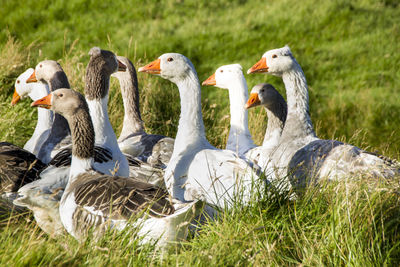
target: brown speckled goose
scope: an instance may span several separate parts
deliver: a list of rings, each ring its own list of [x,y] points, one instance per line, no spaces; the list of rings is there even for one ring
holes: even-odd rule
[[[68,183],[61,200],[59,210],[62,223],[67,231],[77,239],[81,241],[86,238],[89,230],[94,228],[94,234],[97,238],[107,229],[121,230],[127,226],[138,227],[138,234],[143,237],[142,242],[153,242],[157,241],[157,245],[163,246],[172,241],[184,239],[187,233],[188,224],[200,210],[201,202],[181,203],[174,206],[170,200],[167,192],[162,189],[135,179],[104,175],[93,169],[93,160],[95,136],[95,131],[90,117],[88,105],[82,95],[72,90],[60,89],[33,103],[32,105],[51,109],[65,117],[70,125],[72,136],[72,164]],[[127,222],[134,216],[138,217],[137,221]]]
[[[279,144],[272,157],[273,163],[278,170],[278,175],[283,177],[289,176],[292,185],[301,188],[310,183],[324,178],[333,179],[338,179],[360,173],[366,175],[384,177],[391,177],[400,172],[399,166],[392,161],[384,157],[363,150],[357,147],[334,140],[321,140],[315,134],[309,113],[309,107],[308,88],[305,76],[302,69],[294,57],[289,47],[285,47],[268,51],[262,56],[261,60],[248,70],[248,73],[265,73],[277,76],[282,78],[286,88],[288,110],[287,119],[281,137]]]

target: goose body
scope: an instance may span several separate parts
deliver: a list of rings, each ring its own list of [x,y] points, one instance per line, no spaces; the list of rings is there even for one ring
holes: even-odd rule
[[[158,75],[176,84],[179,90],[181,102],[181,114],[173,153],[165,173],[165,182],[168,190],[173,197],[183,201],[189,201],[195,199],[202,199],[208,204],[215,205],[221,208],[231,207],[240,196],[241,203],[248,203],[252,197],[254,181],[259,179],[259,174],[252,164],[239,157],[233,151],[216,149],[206,139],[201,110],[201,103],[200,86],[197,74],[190,60],[180,54],[174,53],[162,54],[158,59],[139,69],[139,71]]]
[[[363,150],[352,145],[333,140],[321,140],[315,134],[309,113],[308,94],[308,89],[306,79],[302,69],[297,62],[288,46],[281,48],[267,51],[260,60],[247,73],[256,73],[265,72],[282,78],[286,88],[288,110],[287,119],[281,137],[279,144],[272,157],[272,160],[280,175],[289,176],[293,186],[301,188],[308,184],[319,180],[323,178],[334,179],[338,179],[359,173],[383,177],[390,177],[399,172],[399,166],[395,166],[392,161],[378,155]]]
[[[90,116],[88,106],[83,96],[72,90],[60,89],[37,101],[32,105],[50,108],[66,117],[69,123],[72,133],[72,166],[67,186],[61,199],[59,211],[62,223],[66,230],[78,240],[82,241],[87,237],[89,230],[93,228],[95,237],[99,237],[108,229],[123,230],[127,225],[138,228],[138,235],[143,237],[142,242],[157,242],[157,246],[164,246],[170,242],[186,238],[188,224],[183,223],[189,221],[201,210],[198,202],[175,205],[170,201],[167,193],[162,189],[147,183],[142,182],[137,179],[105,175],[94,170],[93,163],[95,132]],[[140,219],[136,221],[132,220],[136,215]]]
[[[24,185],[36,180],[39,179],[39,173],[47,166],[35,156],[35,155],[28,151],[12,144],[7,142],[0,142],[0,195],[8,201],[10,205],[17,194],[18,189]]]

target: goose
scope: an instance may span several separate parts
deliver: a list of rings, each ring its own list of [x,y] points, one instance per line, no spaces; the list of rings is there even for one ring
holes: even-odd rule
[[[230,109],[230,128],[228,140],[226,145],[226,149],[236,152],[240,156],[245,156],[247,152],[256,147],[252,139],[248,126],[248,114],[244,106],[248,97],[248,93],[247,84],[243,74],[241,64],[232,64],[230,65],[225,65],[218,68],[215,73],[202,83],[202,85],[213,85],[223,89],[227,89],[229,93]]]
[[[69,124],[72,135],[72,165],[67,186],[60,202],[59,211],[62,223],[68,233],[81,242],[85,240],[91,228],[96,238],[100,237],[107,229],[121,230],[130,225],[137,228],[139,236],[143,238],[140,242],[157,242],[157,247],[169,245],[172,241],[184,240],[187,234],[189,222],[201,211],[202,203],[198,201],[187,203],[172,203],[166,191],[153,185],[131,178],[106,175],[95,170],[93,157],[95,140],[95,130],[91,118],[88,105],[83,96],[74,90],[60,89],[33,103],[32,106],[47,108],[65,117]],[[134,222],[128,221],[133,217],[138,217],[138,221]]]
[[[94,167],[98,170],[107,169],[108,171],[116,169],[115,175],[127,177],[129,176],[129,165],[128,161],[121,151],[118,145],[117,138],[109,120],[107,107],[108,105],[108,98],[110,78],[111,74],[119,70],[125,70],[126,66],[116,58],[116,55],[110,51],[100,49],[99,47],[94,47],[89,50],[90,59],[87,67],[86,74],[85,97],[89,107],[90,114],[92,118],[95,131],[95,143],[96,145],[110,150],[112,154],[112,160],[105,163],[94,163]],[[103,172],[108,173],[107,171]]]
[[[253,197],[253,190],[260,188],[254,188],[254,181],[258,181],[260,173],[256,165],[238,157],[234,152],[227,150],[220,150],[212,146],[206,139],[201,109],[201,89],[195,68],[188,58],[178,53],[167,53],[162,55],[156,60],[139,69],[138,71],[158,75],[176,84],[179,90],[181,102],[181,113],[173,153],[166,169],[164,178],[167,189],[172,196],[182,201],[190,201],[196,199],[201,199],[209,205],[222,209],[232,207],[236,200],[246,205]]]
[[[248,126],[248,118],[246,102],[248,98],[248,93],[247,84],[240,64],[232,64],[219,67],[213,75],[203,82],[203,85],[212,85],[224,89],[228,89],[229,93],[231,120],[230,124],[231,126],[226,149],[231,150],[246,158],[256,162],[265,172],[269,161],[269,154],[276,145],[279,140],[286,118],[286,102],[271,84],[256,85],[253,89],[265,90],[266,95],[265,100],[269,103],[265,103],[268,119],[268,124],[265,135],[264,140],[262,145],[256,147],[252,139]]]
[[[127,66],[126,70],[113,73],[112,76],[119,80],[124,108],[124,113],[123,126],[118,141],[119,146],[122,152],[131,156],[165,169],[173,152],[174,139],[161,135],[147,134],[145,131],[139,108],[139,91],[136,70],[133,64],[127,57],[117,56],[118,60]]]
[[[262,146],[258,147],[258,163],[263,169],[269,169],[268,165],[271,163],[270,156],[271,154],[279,144],[280,138],[285,124],[287,112],[287,106],[286,102],[282,96],[271,84],[266,83],[262,83],[254,86],[251,91],[250,96],[244,107],[248,109],[259,105],[263,105],[266,111],[268,119],[268,122]]]
[[[93,114],[96,136],[96,142],[93,167],[102,173],[127,177],[129,176],[129,169],[128,162],[126,158],[119,149],[116,137],[108,118],[107,107],[108,98],[109,80],[111,73],[117,71],[118,67],[122,69],[124,65],[119,65],[115,55],[109,51],[101,50],[96,47],[90,50],[89,54],[91,57],[87,68],[85,94],[88,99],[89,109]],[[63,230],[59,216],[58,209],[59,202],[67,184],[71,166],[72,154],[71,142],[68,147],[64,148],[52,159],[47,168],[40,173],[40,179],[25,185],[18,190],[18,197],[14,200],[14,204],[27,208],[33,211],[36,221],[41,229],[53,237],[62,234]],[[56,114],[61,120],[67,123],[65,128],[69,129],[68,123],[62,115]]]
[[[308,88],[304,72],[294,57],[289,47],[280,48],[267,51],[257,63],[248,70],[248,74],[253,73],[265,73],[281,77],[286,88],[288,110],[287,119],[277,148],[272,156],[273,163],[277,168],[280,175],[287,175],[295,189],[300,189],[309,184],[323,178],[332,179],[339,179],[359,173],[382,177],[391,177],[400,171],[400,167],[390,159],[376,154],[365,151],[357,147],[334,140],[321,140],[315,134],[309,113],[309,105]]]
[[[37,100],[49,94],[49,88],[47,84],[37,83],[26,83],[26,80],[31,76],[34,71],[34,68],[29,68],[19,76],[16,80],[15,85],[15,89],[11,103],[11,105],[15,105],[21,100],[29,96],[33,101]],[[39,108],[37,112],[38,112],[38,118],[36,126],[31,138],[26,142],[23,148],[37,156],[40,149],[44,142],[49,136],[53,121],[53,113],[50,111],[45,109]]]
[[[118,139],[118,144],[120,149],[127,158],[130,163],[132,162],[137,164],[129,164],[130,176],[137,177],[149,183],[165,188],[163,176],[165,167],[168,163],[172,153],[173,147],[174,139],[159,135],[152,135],[145,132],[139,108],[139,94],[137,77],[135,67],[129,59],[118,55],[116,58],[126,66],[126,70],[119,70],[111,75],[119,80],[124,107],[124,117],[122,130]]]
[[[49,136],[41,147],[38,153],[38,158],[47,164],[63,149],[67,147],[71,144],[69,127],[64,118],[57,114],[55,114],[53,124],[51,128]],[[51,92],[59,88],[70,88],[68,79],[64,71],[59,63],[53,60],[44,60],[37,64],[34,71],[26,81],[26,83],[39,83],[43,86],[48,86]]]

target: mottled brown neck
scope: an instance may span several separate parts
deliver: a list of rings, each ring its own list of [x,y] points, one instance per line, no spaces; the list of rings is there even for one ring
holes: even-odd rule
[[[120,138],[127,136],[133,133],[144,132],[144,130],[139,107],[139,93],[137,77],[136,71],[133,65],[130,65],[126,72],[118,74],[119,79],[124,107],[124,116],[123,127],[120,136]]]
[[[71,129],[72,143],[72,155],[78,157],[82,159],[91,158],[94,156],[94,147],[95,137],[94,128],[92,122],[86,102],[85,101],[84,107],[77,112],[72,116],[68,118],[68,121]]]
[[[87,100],[101,99],[107,96],[109,88],[110,74],[107,74],[103,67],[104,63],[100,57],[95,57],[90,59],[90,61],[87,67],[86,74],[85,96]]]

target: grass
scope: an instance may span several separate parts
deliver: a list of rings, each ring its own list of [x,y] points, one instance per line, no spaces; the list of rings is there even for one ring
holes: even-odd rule
[[[319,137],[345,141],[372,151],[377,151],[394,158],[400,159],[400,137],[398,133],[400,121],[400,18],[400,11],[398,1],[346,0],[319,1],[315,0],[251,1],[196,1],[192,0],[140,1],[115,0],[108,3],[80,0],[60,1],[38,0],[19,1],[3,0],[0,11],[0,140],[22,145],[30,137],[36,122],[36,110],[29,107],[29,100],[10,108],[14,79],[27,68],[46,58],[58,60],[66,72],[73,87],[82,91],[89,49],[94,46],[109,49],[120,55],[127,56],[139,67],[166,52],[179,52],[190,58],[196,67],[200,80],[206,79],[222,64],[240,63],[245,71],[257,61],[265,51],[288,44],[304,70],[309,85],[311,116]],[[399,216],[399,198],[396,185],[380,184],[372,191],[367,181],[358,183],[330,184],[317,191],[307,192],[302,199],[295,201],[268,199],[254,206],[225,214],[223,218],[202,228],[201,232],[181,247],[173,249],[162,256],[153,253],[151,247],[139,248],[134,244],[127,245],[125,234],[106,237],[98,243],[77,244],[70,236],[53,241],[40,231],[29,216],[2,219],[0,238],[0,264],[27,265],[211,265],[398,265],[400,261]],[[171,83],[149,75],[139,74],[142,116],[148,132],[175,136],[180,111],[178,91]],[[226,91],[210,87],[202,87],[203,114],[208,138],[211,143],[221,148],[225,145],[229,128],[228,95]],[[110,117],[117,134],[121,128],[123,109],[118,83],[112,78],[109,107]],[[250,129],[257,144],[262,142],[266,124],[265,111],[253,108],[250,112]],[[284,85],[280,79],[264,75],[246,75],[249,88],[260,82],[270,82],[284,95]]]

